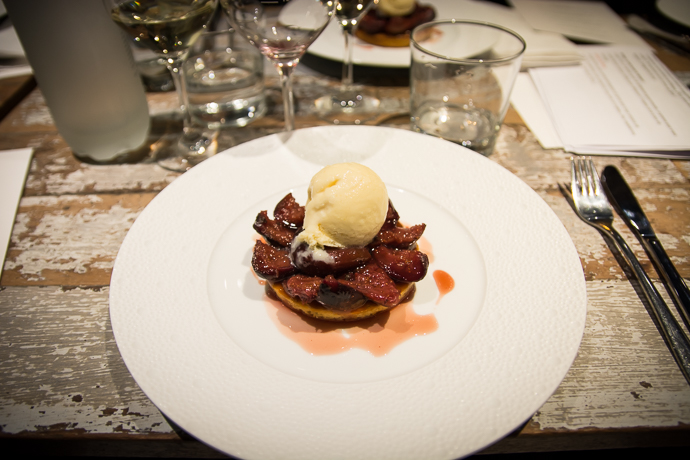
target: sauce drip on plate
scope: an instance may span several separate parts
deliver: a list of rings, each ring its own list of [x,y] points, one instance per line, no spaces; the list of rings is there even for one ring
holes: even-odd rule
[[[377,357],[385,355],[398,345],[413,337],[434,332],[439,326],[434,314],[419,315],[414,312],[411,300],[399,305],[388,312],[382,313],[371,319],[344,324],[323,321],[302,317],[283,305],[280,301],[268,298],[271,304],[266,306],[268,314],[281,333],[298,344],[306,351],[313,355],[329,355],[341,353],[356,348],[362,349]]]
[[[443,297],[451,291],[452,291],[455,286],[455,282],[451,275],[446,272],[442,270],[435,270],[433,273],[433,277],[436,283],[437,287],[439,291],[439,296],[436,303],[438,305]]]

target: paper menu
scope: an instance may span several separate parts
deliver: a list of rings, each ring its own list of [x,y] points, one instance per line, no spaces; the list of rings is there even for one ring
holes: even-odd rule
[[[596,46],[581,46],[580,50],[584,57],[583,65],[567,67],[530,69],[530,74],[565,149],[570,152],[588,154],[652,155],[665,152],[667,156],[690,156],[690,90],[681,84],[650,50],[634,47]]]
[[[15,219],[16,211],[23,191],[27,173],[30,165],[33,150],[32,148],[21,149],[4,151],[0,151],[0,261],[4,262]]]

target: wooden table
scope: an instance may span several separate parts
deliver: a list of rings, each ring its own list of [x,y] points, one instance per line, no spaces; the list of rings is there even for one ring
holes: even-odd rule
[[[74,455],[200,457],[223,457],[178,429],[144,395],[121,361],[111,328],[108,311],[109,282],[115,257],[128,229],[153,197],[179,176],[150,162],[126,165],[98,166],[79,163],[56,130],[39,89],[34,90],[0,122],[0,150],[33,146],[35,154],[19,208],[0,282],[0,441],[4,447],[21,447],[27,453]],[[517,114],[511,110],[502,129],[492,159],[527,183],[549,204],[569,232],[580,255],[587,286],[588,308],[586,327],[579,354],[558,390],[525,425],[481,454],[690,445],[690,385],[684,380],[647,310],[645,301],[629,271],[624,269],[601,235],[578,219],[557,186],[570,181],[568,155],[561,150],[543,150]],[[618,167],[629,181],[683,278],[690,279],[690,162],[614,157],[595,159],[598,169],[610,163]],[[409,94],[405,72],[370,78],[364,68],[358,75],[384,100],[381,116],[370,123],[409,130],[407,107]],[[277,79],[269,78],[270,114],[249,127],[223,131],[220,141],[222,148],[282,130],[282,116]],[[308,101],[337,80],[330,77],[298,76],[295,82],[298,110],[296,128],[322,124],[309,110]],[[640,245],[623,224],[617,225],[657,284],[664,297],[671,302]],[[157,117],[175,104],[173,93],[149,94],[151,112]],[[690,70],[688,62],[662,52],[661,56],[673,70]],[[304,62],[318,68],[328,62]]]

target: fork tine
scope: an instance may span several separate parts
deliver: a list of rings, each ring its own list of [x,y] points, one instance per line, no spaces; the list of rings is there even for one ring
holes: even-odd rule
[[[577,160],[571,156],[570,161],[571,159],[571,194],[575,197],[581,195],[581,191],[579,183],[580,182],[578,174]]]
[[[597,171],[594,165],[592,158],[590,157],[588,160],[588,166],[591,173],[591,177],[593,182],[594,188],[594,195],[600,197],[602,194],[603,190],[601,181]]]
[[[587,157],[580,159],[580,166],[582,170],[583,179],[586,183],[587,195],[591,197],[595,195],[593,174],[592,170],[592,166],[589,159]]]
[[[584,172],[581,158],[575,157],[573,161],[574,161],[574,166],[573,170],[575,177],[575,181],[578,188],[578,192],[582,195],[587,195],[587,184],[586,175]]]

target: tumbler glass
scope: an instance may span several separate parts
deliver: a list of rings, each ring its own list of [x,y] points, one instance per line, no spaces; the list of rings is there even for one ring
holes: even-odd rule
[[[516,33],[501,26],[482,22],[454,20],[446,20],[428,23],[415,28],[411,35],[411,123],[414,130],[458,143],[486,156],[493,152],[497,136],[509,105],[510,95],[521,65],[522,56],[526,46],[524,40]]]
[[[184,74],[187,84],[188,109],[194,122],[210,129],[218,129],[228,127],[242,127],[263,117],[267,109],[267,104],[264,89],[264,56],[240,35],[231,29],[202,34],[193,47],[184,65]]]

